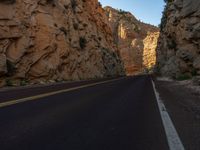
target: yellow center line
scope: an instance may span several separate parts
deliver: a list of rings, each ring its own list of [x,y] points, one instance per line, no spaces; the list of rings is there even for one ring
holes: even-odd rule
[[[80,86],[66,89],[56,91],[42,94],[37,95],[23,98],[14,100],[11,100],[6,102],[0,103],[0,108],[6,107],[9,106],[16,104],[25,102],[30,101],[36,100],[42,98],[54,95],[63,93],[76,90],[88,87],[92,87],[93,86],[102,84],[111,82],[123,79],[124,77],[116,79],[105,81],[100,82],[84,85]]]

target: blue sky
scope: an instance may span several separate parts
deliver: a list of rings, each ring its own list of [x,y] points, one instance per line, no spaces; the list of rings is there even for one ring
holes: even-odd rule
[[[142,21],[146,23],[149,23],[157,26],[160,22],[161,16],[162,18],[162,13],[164,6],[164,1],[162,0],[99,0],[103,6],[110,6],[114,8],[122,9],[126,11],[130,11],[136,18],[141,20]]]

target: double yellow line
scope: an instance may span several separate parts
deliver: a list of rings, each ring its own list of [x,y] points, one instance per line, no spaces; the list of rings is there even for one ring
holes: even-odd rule
[[[88,87],[92,87],[93,86],[102,84],[111,82],[123,79],[125,77],[121,77],[123,78],[114,79],[100,82],[89,84],[76,87],[65,89],[57,91],[46,93],[33,96],[23,98],[14,100],[11,100],[6,102],[0,103],[0,108],[6,107],[9,106],[16,104],[25,102],[30,101],[37,100],[42,98],[47,97],[54,95],[63,93],[72,91]]]

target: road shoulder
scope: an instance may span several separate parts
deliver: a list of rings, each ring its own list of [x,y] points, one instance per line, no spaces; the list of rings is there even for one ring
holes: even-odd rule
[[[155,80],[156,88],[159,92],[160,96],[163,101],[170,116],[185,147],[185,149],[192,150],[199,150],[200,148],[200,99],[199,94],[195,90],[188,86],[180,82],[176,81],[159,80]]]

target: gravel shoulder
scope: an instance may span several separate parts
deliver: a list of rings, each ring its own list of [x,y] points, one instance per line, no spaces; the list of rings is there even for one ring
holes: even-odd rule
[[[175,126],[184,145],[186,150],[199,150],[200,148],[200,86],[196,83],[198,82],[193,80],[179,81],[175,81],[164,78],[157,78],[155,81],[156,85],[156,89],[157,89],[159,93],[161,98],[165,104],[168,112]]]

